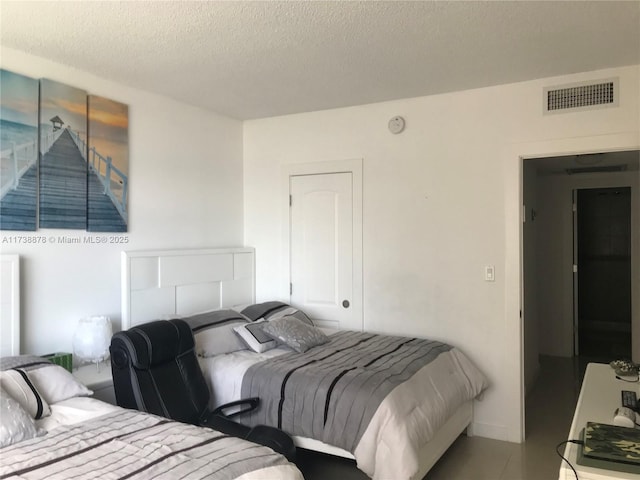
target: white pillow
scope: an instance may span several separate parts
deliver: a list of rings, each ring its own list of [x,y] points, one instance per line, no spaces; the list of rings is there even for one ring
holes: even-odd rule
[[[20,369],[13,369],[0,372],[0,384],[5,391],[15,400],[19,403],[26,412],[33,418],[37,420],[50,415],[51,411],[49,406],[33,383],[29,378],[27,372]]]
[[[0,386],[0,417],[2,420],[0,423],[0,447],[8,446],[18,442],[40,436],[46,433],[44,430],[37,428],[32,417],[23,409],[19,403],[15,400]]]
[[[234,327],[234,330],[239,337],[244,341],[249,348],[255,352],[260,353],[276,348],[277,342],[264,332],[262,328],[265,321],[259,321],[249,324],[245,324]]]
[[[94,393],[82,384],[68,371],[62,367],[57,365],[51,365],[26,372],[29,378],[49,404],[53,404],[77,396],[88,396]]]

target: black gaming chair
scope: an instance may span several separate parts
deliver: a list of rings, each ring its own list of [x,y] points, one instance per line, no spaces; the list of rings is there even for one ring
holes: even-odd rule
[[[113,335],[110,346],[111,362],[116,399],[119,406],[151,413],[178,421],[212,428],[221,432],[267,446],[284,455],[292,462],[295,458],[295,447],[290,436],[275,427],[262,426],[250,427],[239,424],[229,418],[256,409],[260,400],[255,397],[241,400],[223,405],[211,412],[208,408],[210,393],[195,353],[193,334],[188,324],[182,320],[176,319],[167,321],[156,321],[140,325]],[[233,407],[237,410],[228,415],[223,412]]]

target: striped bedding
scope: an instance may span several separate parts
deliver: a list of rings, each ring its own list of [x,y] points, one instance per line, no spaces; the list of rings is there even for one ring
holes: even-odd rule
[[[282,456],[265,447],[221,434],[217,431],[171,421],[164,418],[132,410],[118,409],[112,412],[82,423],[58,427],[43,436],[0,449],[0,479],[58,480],[79,479],[182,479],[186,480],[207,479],[227,479],[249,480],[275,478],[286,480],[302,480],[301,472]]]
[[[256,396],[279,399],[273,402],[263,402],[257,410],[245,415],[241,421],[252,425],[271,424],[292,434],[318,439],[324,442],[353,452],[382,400],[398,385],[408,379],[421,368],[430,363],[442,353],[450,350],[451,346],[440,342],[411,338],[393,337],[357,332],[342,331],[334,335],[330,345],[317,346],[305,354],[296,354],[280,356],[269,362],[261,362],[250,367],[243,377],[242,397]]]
[[[447,344],[423,339],[386,336],[360,332],[341,331],[332,335],[329,343],[315,347],[304,353],[287,353],[251,363],[246,361],[247,352],[236,352],[227,361],[201,363],[209,372],[224,363],[235,363],[233,368],[208,375],[213,389],[222,388],[215,378],[226,377],[226,383],[234,383],[233,376],[241,372],[239,397],[256,396],[261,397],[261,406],[255,413],[244,415],[240,421],[253,425],[262,423],[279,427],[292,435],[315,439],[351,452],[356,459],[359,468],[373,478],[409,479],[417,472],[419,451],[462,404],[477,397],[487,386],[486,378],[460,350]],[[227,396],[225,402],[234,399]]]

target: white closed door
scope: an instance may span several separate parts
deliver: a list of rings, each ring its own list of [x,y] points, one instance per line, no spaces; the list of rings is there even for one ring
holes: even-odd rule
[[[353,197],[352,172],[290,176],[290,303],[304,311],[321,325],[344,329],[362,330],[362,310],[359,299],[353,299],[353,247]]]

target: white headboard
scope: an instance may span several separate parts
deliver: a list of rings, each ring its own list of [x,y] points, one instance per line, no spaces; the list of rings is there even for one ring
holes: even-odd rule
[[[249,247],[187,250],[163,250],[122,252],[121,261],[122,287],[122,330],[128,329],[132,326],[154,320],[165,319],[172,315],[186,315],[198,312],[220,308],[228,308],[235,305],[254,303],[255,298],[255,272],[254,249]]]
[[[6,255],[0,255],[0,356],[11,356],[20,354],[20,262],[19,255]]]

